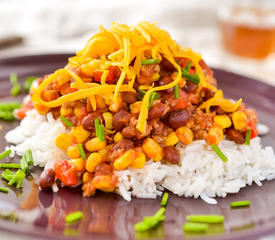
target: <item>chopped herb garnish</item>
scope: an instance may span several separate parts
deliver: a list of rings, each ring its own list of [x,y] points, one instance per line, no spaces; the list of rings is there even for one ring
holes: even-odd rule
[[[10,192],[9,191],[9,189],[8,188],[0,187],[0,191],[6,193]]]
[[[21,165],[16,163],[1,163],[0,166],[0,168],[8,168],[17,169],[21,168]]]
[[[188,80],[194,83],[194,84],[198,84],[200,83],[200,79],[198,74],[195,72],[192,76],[187,70],[182,68],[182,76],[184,77]]]
[[[97,137],[99,138],[99,119],[95,118],[97,119],[94,119],[95,131]]]
[[[152,92],[150,95],[148,106],[148,109],[150,109],[153,102],[153,100],[158,99],[159,99],[159,94],[156,92]]]
[[[185,68],[185,69],[188,73],[191,67],[191,62],[188,62],[186,67]]]
[[[1,160],[8,156],[11,152],[11,150],[9,149],[5,151],[0,154],[0,160]]]
[[[26,156],[25,155],[21,158],[20,162],[21,166],[21,168],[24,172],[28,172],[29,170],[28,162]]]
[[[9,181],[8,185],[12,185],[16,184],[16,188],[20,188],[25,177],[25,172],[21,169],[19,169],[15,174],[11,180]]]
[[[214,151],[215,151],[218,156],[219,157],[220,157],[222,161],[226,162],[228,159],[227,158],[218,147],[216,144],[212,144],[211,146]]]
[[[245,207],[251,206],[250,205],[250,201],[234,201],[236,202],[231,202],[230,205],[232,208]]]
[[[28,78],[27,76],[24,82],[24,89],[28,91],[29,91],[34,80],[38,78],[34,76],[29,76]]]
[[[148,216],[143,218],[143,221],[140,222],[135,224],[134,227],[136,231],[142,231],[140,232],[146,231],[153,228],[161,222],[165,220],[165,215],[164,215],[166,210],[163,206],[162,208],[160,208],[156,214],[152,216]]]
[[[101,142],[104,142],[105,140],[105,129],[103,124],[100,124],[99,127],[99,138]]]
[[[15,118],[12,111],[4,111],[0,110],[0,118],[4,119],[5,120],[15,120]]]
[[[179,98],[179,87],[178,82],[174,87],[174,98],[177,99]]]
[[[82,146],[83,145],[79,143],[77,146],[81,157],[84,161],[86,159],[86,155]]]
[[[142,100],[146,93],[146,91],[142,89],[138,89],[138,90],[140,94],[140,99]]]
[[[166,191],[163,195],[161,203],[161,206],[166,206],[167,204],[168,198],[168,194]]]
[[[18,81],[18,77],[16,73],[11,73],[10,76],[10,82],[12,85],[12,87],[10,91],[11,95],[14,96],[18,95],[20,93],[21,87]]]
[[[81,211],[77,211],[75,212],[70,214],[65,217],[65,220],[67,224],[76,223],[74,222],[81,220],[83,217],[83,213]]]
[[[251,129],[249,130],[247,130],[245,140],[245,144],[249,146],[250,145],[251,133]]]
[[[186,215],[186,220],[190,221],[191,222],[208,223],[212,223],[210,224],[217,223],[223,223],[224,221],[224,216],[220,215],[188,215],[187,217]]]
[[[25,152],[26,159],[27,157],[28,166],[32,166],[34,164],[33,155],[32,157],[32,152],[30,149]]]
[[[11,171],[8,169],[5,170],[5,171],[1,173],[1,176],[4,180],[9,181],[14,177],[15,173]]]
[[[65,125],[70,128],[74,127],[74,124],[68,120],[68,119],[61,115],[60,118]]]
[[[141,64],[144,65],[156,64],[160,63],[160,60],[159,59],[155,59],[151,58],[153,59],[145,59],[141,61]]]
[[[186,222],[183,227],[183,230],[186,232],[206,232],[208,230],[209,226],[208,224],[204,223],[194,223]]]
[[[8,102],[4,103],[0,103],[0,110],[3,111],[14,111],[12,110],[17,109],[21,107],[21,103],[15,102]]]

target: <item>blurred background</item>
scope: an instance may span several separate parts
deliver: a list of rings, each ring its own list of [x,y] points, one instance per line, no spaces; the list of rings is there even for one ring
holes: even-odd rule
[[[275,85],[275,0],[141,0],[135,1],[118,0],[114,1],[106,0],[45,0],[41,1],[33,0],[0,0],[0,58],[22,55],[49,53],[72,53],[84,47],[86,42],[97,30],[99,25],[110,26],[113,21],[128,24],[136,24],[141,20],[156,22],[162,28],[166,29],[179,44],[190,47],[202,53],[203,57],[210,66],[220,68],[256,78],[262,81]]]

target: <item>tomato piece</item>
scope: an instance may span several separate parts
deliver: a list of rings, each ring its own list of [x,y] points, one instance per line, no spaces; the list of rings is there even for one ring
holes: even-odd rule
[[[65,160],[60,160],[62,161],[56,161],[54,165],[55,173],[57,178],[66,185],[69,186],[76,185],[78,181],[77,180],[76,171],[73,165],[69,163],[69,162]]]
[[[119,68],[114,66],[110,66],[107,70],[109,71],[107,76],[106,81],[108,83],[110,82],[114,82],[115,81],[118,76],[119,78],[120,72]],[[93,75],[95,83],[96,82],[101,82],[101,77],[103,73],[102,71],[95,71]]]
[[[67,92],[65,93],[69,93],[67,94],[72,93],[78,91],[78,89],[69,87],[65,90]]]
[[[186,108],[187,104],[186,95],[184,94],[180,91],[179,94],[179,98],[177,100],[176,104],[173,108],[173,110],[178,110]]]
[[[256,137],[257,135],[258,137],[258,131],[256,127],[256,124],[254,122],[250,121],[248,124],[248,125],[251,129],[251,138],[249,139],[252,139]]]

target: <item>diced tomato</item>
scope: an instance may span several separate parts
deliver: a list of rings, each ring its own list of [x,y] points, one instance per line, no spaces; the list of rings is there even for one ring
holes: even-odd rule
[[[108,69],[109,72],[108,73],[106,80],[107,83],[112,82],[120,75],[120,71],[119,68],[112,66],[111,65]],[[96,82],[101,82],[101,77],[103,73],[102,71],[95,71],[93,75],[95,83]]]
[[[78,89],[69,87],[66,89],[66,93],[69,93],[67,94],[72,93],[78,91]]]
[[[26,107],[22,107],[22,108],[14,110],[14,116],[19,119],[21,120],[25,118],[26,114],[26,112],[32,109],[33,108]]]
[[[191,62],[190,59],[186,58],[175,58],[176,62],[181,64],[179,65],[183,68],[185,68],[187,66],[188,62]]]
[[[184,109],[186,107],[187,103],[186,95],[180,91],[179,94],[179,99],[178,97],[176,105],[173,107],[173,110],[177,110]]]
[[[69,161],[63,160],[59,160],[61,161],[56,161],[54,166],[56,177],[62,182],[66,185],[69,186],[76,185],[78,181],[77,180],[76,171],[73,165],[68,162]]]
[[[258,136],[258,131],[256,127],[256,124],[254,122],[250,121],[248,124],[248,125],[251,129],[251,139],[256,138],[254,137]]]

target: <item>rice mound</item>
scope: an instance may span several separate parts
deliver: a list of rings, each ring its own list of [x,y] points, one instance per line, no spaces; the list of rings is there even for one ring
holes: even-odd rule
[[[216,200],[212,197],[226,197],[227,193],[237,193],[242,188],[255,182],[259,187],[263,184],[260,182],[266,179],[270,180],[275,178],[275,156],[272,147],[261,147],[260,138],[258,137],[251,140],[250,146],[244,145],[239,145],[231,141],[224,140],[220,143],[219,148],[228,158],[227,162],[222,161],[204,140],[197,140],[186,146],[178,143],[177,148],[182,156],[179,165],[164,164],[160,162],[148,161],[143,169],[135,169],[129,168],[125,170],[115,172],[119,180],[117,191],[125,200],[130,201],[133,196],[141,198],[155,198],[161,195],[165,188],[177,195],[188,197],[201,198],[209,204],[216,204]],[[22,120],[20,125],[6,134],[6,140],[16,146],[9,147],[12,151],[11,158],[16,154],[22,156],[27,149],[31,149],[34,157],[34,164],[43,167],[52,167],[55,159],[68,159],[65,152],[55,146],[55,140],[58,135],[66,130],[60,120],[55,120],[50,113],[45,116],[41,116],[35,109],[28,112],[26,117]]]

